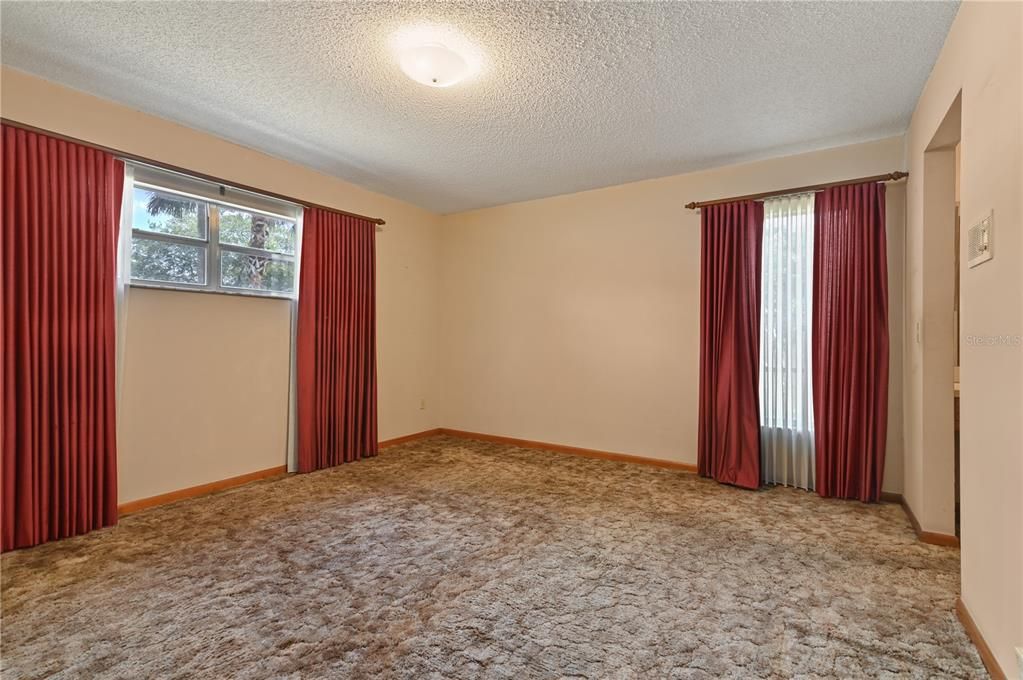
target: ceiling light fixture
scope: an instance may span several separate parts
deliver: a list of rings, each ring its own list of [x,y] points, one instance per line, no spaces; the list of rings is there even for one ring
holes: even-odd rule
[[[405,74],[417,82],[432,87],[448,87],[457,83],[465,77],[469,69],[466,60],[459,54],[439,43],[428,43],[404,50],[400,56],[400,65]]]

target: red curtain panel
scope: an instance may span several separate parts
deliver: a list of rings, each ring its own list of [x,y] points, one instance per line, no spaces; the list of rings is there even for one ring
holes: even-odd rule
[[[2,246],[2,390],[2,547],[4,551],[80,534],[117,522],[117,492],[115,426],[115,264],[124,171],[123,163],[106,153],[48,136],[3,125]]]
[[[813,399],[816,439],[816,489],[821,496],[876,501],[881,493],[886,445],[889,365],[888,296],[885,221],[885,185],[880,182],[830,188],[817,194],[815,202],[814,300],[812,336]]]
[[[755,201],[740,201],[701,208],[701,325],[698,469],[700,474],[728,484],[754,489],[760,486],[760,436],[758,382],[759,378],[759,337],[763,204]]]
[[[297,454],[299,472],[308,472],[375,455],[377,451],[377,408],[375,340],[375,224],[366,220],[311,207],[304,212],[298,307],[297,342]]]

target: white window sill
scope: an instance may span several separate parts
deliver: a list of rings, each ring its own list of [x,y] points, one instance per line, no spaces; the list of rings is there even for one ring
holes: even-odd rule
[[[296,296],[292,293],[267,292],[252,290],[228,290],[194,286],[168,284],[152,282],[132,281],[128,287],[133,288],[178,292],[199,293],[243,297],[282,300],[294,300]]]

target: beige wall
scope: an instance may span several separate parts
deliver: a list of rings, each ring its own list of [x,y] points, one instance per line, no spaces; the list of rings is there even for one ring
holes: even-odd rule
[[[124,502],[284,464],[287,409],[288,328],[285,302],[195,293],[135,291],[130,300],[123,396],[129,405],[120,419],[120,502]],[[439,217],[409,204],[376,194],[329,176],[137,111],[4,68],[0,85],[0,114],[10,119],[228,180],[350,211],[384,218],[388,223],[377,239],[379,430],[381,440],[436,427],[436,361],[438,336]],[[229,394],[236,403],[225,406],[222,402]]]
[[[124,502],[283,465],[287,443],[290,319],[290,302],[286,300],[179,292],[136,288],[129,291],[119,423],[119,501]]]
[[[931,182],[941,183],[942,158],[926,152],[951,107],[961,92],[961,153],[960,202],[964,253],[968,228],[993,211],[995,226],[995,259],[973,270],[965,266],[961,270],[961,522],[962,598],[1007,676],[1018,674],[1012,648],[1023,645],[1023,348],[1023,267],[1023,73],[1023,3],[986,3],[964,2],[916,108],[906,140],[911,175],[907,189],[907,331],[920,322],[924,329],[922,343],[906,343],[906,497],[925,529],[941,528],[946,520],[940,499],[951,494],[945,474],[930,475],[931,468],[942,465],[927,445],[926,434],[939,423],[946,395],[928,389],[926,368],[935,344],[946,340],[932,331],[932,320],[942,317],[945,302],[927,295],[932,286],[948,275],[948,265],[932,260],[931,238],[942,226],[928,218],[938,198],[930,192]],[[995,344],[969,342],[970,337],[993,338]]]
[[[883,173],[902,168],[903,140],[892,139],[451,215],[443,218],[442,257],[442,421],[446,427],[694,463],[697,455],[700,248],[699,213],[682,208],[686,202]],[[889,261],[891,274],[892,382],[886,490],[902,491],[901,313],[904,210],[904,185],[892,183],[889,187]]]

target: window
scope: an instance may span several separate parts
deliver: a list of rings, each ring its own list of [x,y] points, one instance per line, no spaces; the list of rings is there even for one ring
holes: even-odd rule
[[[812,338],[814,223],[814,197],[813,193],[764,200],[760,341],[760,408],[762,475],[768,484],[781,484],[809,489],[814,489],[814,428],[812,406]]]
[[[296,285],[296,256],[298,237],[298,206],[278,203],[264,197],[226,188],[150,168],[136,170],[132,200],[131,280],[134,285],[286,297],[293,297]]]

